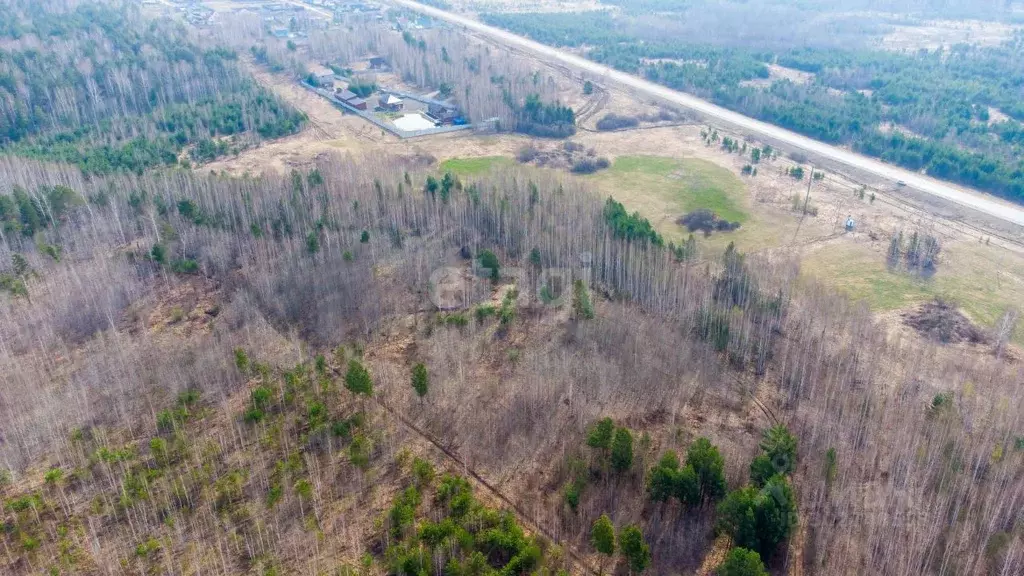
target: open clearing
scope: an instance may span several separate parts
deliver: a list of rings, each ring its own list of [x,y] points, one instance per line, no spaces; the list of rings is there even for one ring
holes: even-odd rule
[[[931,278],[925,279],[901,270],[891,272],[887,267],[884,253],[865,244],[848,243],[832,244],[805,255],[802,261],[802,274],[832,286],[858,301],[863,301],[878,313],[902,310],[935,298],[941,298],[955,303],[975,322],[986,327],[994,326],[1007,308],[1024,303],[1024,271],[1021,260],[1008,252],[979,243],[960,242],[944,247],[937,273]],[[1018,326],[1014,336],[1016,342],[1024,345],[1024,326]]]
[[[744,183],[730,171],[706,160],[694,158],[673,158],[650,156],[623,156],[615,159],[610,169],[585,177],[586,181],[591,182],[602,196],[610,196],[621,202],[631,211],[637,211],[652,222],[657,230],[669,240],[678,241],[684,239],[689,233],[675,222],[680,216],[698,209],[710,209],[723,219],[744,224],[750,221],[749,207]],[[714,238],[730,236],[734,233],[715,234]]]
[[[769,78],[749,80],[740,82],[741,85],[761,88],[766,89],[770,88],[775,82],[787,80],[798,85],[804,85],[809,83],[814,80],[815,74],[781,66],[774,64],[768,64]]]
[[[743,183],[732,173],[708,161],[696,159],[679,159],[645,156],[626,156],[617,158],[608,172],[590,177],[599,182],[602,188],[643,194],[646,189],[661,197],[677,216],[701,208],[711,210],[722,218],[732,222],[746,222],[749,217],[744,205]]]
[[[783,245],[794,238],[800,218],[766,206],[758,211],[754,207],[754,197],[750,192],[749,179],[742,179],[736,172],[709,160],[695,157],[622,156],[615,159],[610,169],[584,178],[594,184],[597,192],[605,197],[610,196],[621,202],[631,211],[636,211],[649,220],[667,240],[681,242],[689,236],[689,231],[676,223],[680,216],[698,209],[709,209],[722,219],[742,224],[740,230],[729,232],[716,232],[706,238],[697,232],[698,242],[706,256],[714,258],[731,242],[742,250],[750,252]],[[801,238],[814,236],[816,227],[808,225],[803,231]]]
[[[495,155],[479,157],[452,157],[440,163],[440,172],[451,172],[464,178],[480,176],[492,170],[518,166],[525,170],[552,173],[565,180],[581,180],[592,187],[595,194],[603,198],[611,197],[651,221],[659,233],[671,241],[683,241],[690,233],[676,222],[680,216],[697,209],[710,209],[723,219],[743,224],[739,230],[731,232],[716,232],[709,239],[697,234],[699,243],[709,257],[714,257],[732,241],[742,250],[750,252],[783,247],[791,243],[803,244],[825,235],[822,222],[808,219],[801,224],[799,215],[777,208],[762,200],[757,208],[747,179],[743,179],[732,170],[710,160],[694,157],[669,157],[648,155],[616,157],[609,169],[587,176],[579,176],[544,168],[518,165],[512,157]]]
[[[709,209],[730,222],[745,222],[749,220],[743,182],[728,170],[706,160],[691,158],[673,158],[650,156],[623,156],[616,159],[609,169],[581,178],[590,183],[604,196],[611,196],[654,221],[668,221],[675,227],[674,220],[684,214],[700,208]],[[505,156],[490,156],[474,158],[452,158],[440,163],[441,172],[450,172],[465,177],[478,176],[492,170],[517,165],[513,159]],[[523,167],[530,170],[540,170],[532,167]]]
[[[674,223],[680,216],[699,208],[709,209],[728,221],[744,223],[750,220],[744,183],[730,171],[706,160],[691,158],[674,158],[650,156],[624,156],[616,158],[609,169],[587,176],[577,176],[561,173],[560,177],[567,179],[577,178],[593,185],[594,191],[602,197],[613,197],[632,211],[637,211],[650,220],[662,234],[674,240],[685,236],[685,229]],[[475,158],[451,158],[440,163],[440,170],[464,177],[480,176],[492,170],[518,165],[512,158],[504,156],[488,156]],[[524,170],[554,172],[550,169],[522,166]]]

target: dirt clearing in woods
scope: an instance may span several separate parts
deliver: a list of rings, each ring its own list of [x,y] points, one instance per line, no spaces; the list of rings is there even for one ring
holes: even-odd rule
[[[815,78],[815,74],[802,71],[773,64],[768,64],[769,78],[741,81],[739,85],[756,87],[764,89],[768,88],[777,81],[788,80],[798,85],[808,84]]]

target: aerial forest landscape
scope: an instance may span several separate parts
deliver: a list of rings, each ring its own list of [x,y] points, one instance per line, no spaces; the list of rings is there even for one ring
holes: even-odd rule
[[[0,0],[0,574],[231,576],[772,576],[859,575],[1010,576],[1024,573],[1024,5],[1005,0]]]

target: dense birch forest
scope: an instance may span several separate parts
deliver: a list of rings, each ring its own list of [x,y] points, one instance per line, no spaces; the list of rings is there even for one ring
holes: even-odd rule
[[[156,100],[75,101],[34,118],[0,158],[0,570],[10,574],[500,574],[693,573],[720,550],[717,574],[1019,574],[1024,568],[1020,511],[1024,497],[1024,372],[1002,345],[963,350],[891,335],[869,310],[801,276],[797,262],[784,252],[745,255],[731,246],[719,257],[667,242],[646,219],[559,172],[506,168],[464,180],[385,153],[359,158],[322,154],[307,170],[238,177],[173,168],[96,170],[58,155],[16,156],[29,141],[38,144],[76,116],[91,139],[107,133],[101,118],[162,117],[170,106],[200,103],[197,78],[194,99],[168,84]],[[354,45],[352,54],[377,53],[428,63],[409,81],[470,83],[470,93],[511,91],[536,113],[555,90],[504,55],[468,48],[485,68],[434,63],[460,59],[448,32],[431,32],[420,43]],[[55,2],[47,5],[69,27],[86,4]],[[513,114],[468,96],[467,107],[479,114]],[[248,50],[240,36],[213,51]],[[507,83],[481,81],[484,73],[508,74]]]
[[[228,574],[269,558],[299,572],[338,556],[360,558],[368,542],[357,535],[320,542],[318,531],[346,530],[323,507],[351,492],[357,500],[367,481],[339,437],[301,423],[325,406],[325,419],[374,412],[372,461],[383,467],[401,450],[403,433],[386,425],[385,405],[493,477],[539,466],[579,446],[589,425],[607,413],[625,414],[633,426],[681,416],[688,409],[741,410],[753,392],[770,399],[773,415],[800,439],[793,480],[799,505],[800,559],[781,553],[779,563],[798,562],[816,573],[1015,573],[1023,552],[1016,526],[1021,490],[1020,367],[994,359],[953,357],[915,342],[890,341],[868,312],[823,289],[795,283],[797,268],[785,259],[749,259],[731,250],[722,261],[678,260],[675,252],[613,224],[603,203],[578,186],[512,172],[433,188],[390,162],[355,164],[328,158],[306,175],[236,179],[179,172],[87,179],[74,167],[7,159],[2,166],[2,190],[20,189],[50,222],[33,237],[5,234],[0,255],[8,288],[3,307],[3,461],[15,482],[5,487],[5,563],[14,573],[28,573],[68,553],[69,571],[117,572],[116,565],[158,561],[134,551],[141,539],[155,537],[166,572],[185,573],[208,560]],[[702,512],[644,499],[649,454],[634,475],[587,487],[573,512],[554,502],[535,511],[537,522],[572,546],[586,547],[589,523],[605,511],[621,522],[644,523],[657,571],[667,570],[711,536]],[[521,290],[497,311],[473,307],[466,322],[437,311],[428,296],[433,272],[483,250],[527,272],[496,280]],[[534,269],[558,266],[589,280],[594,316],[557,321],[558,311],[529,296]],[[277,460],[299,459],[286,478],[312,484],[285,509],[265,504]],[[360,351],[373,379],[373,405],[340,386],[346,363]],[[756,440],[727,452],[729,486],[743,485]],[[249,422],[244,413],[253,384],[275,389],[268,417]],[[222,513],[219,496],[202,487],[224,485],[245,505],[245,519]],[[421,400],[407,383],[413,361],[425,364],[434,388]],[[475,306],[485,305],[491,280],[481,279],[465,291]],[[182,452],[172,462],[161,460],[161,438]],[[40,462],[62,476],[40,485]],[[49,200],[57,187],[65,191],[60,209]],[[534,485],[539,502],[552,502],[542,485]],[[254,358],[240,371],[238,349]],[[248,475],[232,476],[243,461]]]

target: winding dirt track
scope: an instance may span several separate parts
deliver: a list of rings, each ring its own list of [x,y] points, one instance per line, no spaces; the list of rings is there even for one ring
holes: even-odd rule
[[[1024,209],[986,194],[963,188],[909,171],[833,146],[809,138],[779,127],[756,120],[718,106],[688,94],[676,91],[610,68],[559,49],[550,47],[466,17],[407,0],[389,0],[393,3],[466,28],[513,47],[526,50],[543,60],[556,62],[603,78],[694,111],[708,118],[729,124],[743,131],[762,136],[826,159],[896,182],[902,181],[909,187],[1011,223],[1024,226]]]

